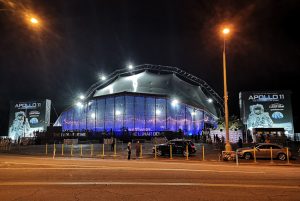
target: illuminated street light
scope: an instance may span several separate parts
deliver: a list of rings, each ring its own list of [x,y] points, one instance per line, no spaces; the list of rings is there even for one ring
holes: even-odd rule
[[[0,9],[0,12],[10,12],[15,14],[21,18],[29,25],[34,25],[34,27],[39,27],[40,21],[35,15],[32,11],[28,10],[25,10],[14,8],[14,4],[10,2],[6,2],[10,6],[8,6],[9,8]],[[1,0],[0,1],[2,2]]]
[[[194,112],[192,112],[191,115],[194,116],[197,114]]]
[[[116,113],[117,117],[119,115],[121,115],[121,111],[117,110],[116,109]]]
[[[224,35],[226,35],[230,33],[230,29],[228,28],[224,28],[222,31]]]
[[[227,82],[226,64],[226,36],[230,33],[230,29],[225,27],[222,31],[223,35],[224,44],[223,49],[223,72],[224,90],[224,100],[225,118],[225,123],[226,141],[225,149],[226,151],[230,151],[232,150],[229,139],[229,131],[228,108],[228,99]]]
[[[32,24],[38,24],[39,22],[36,18],[32,17],[31,16],[30,21]]]
[[[92,113],[91,116],[91,118],[95,118],[96,117],[95,113]]]

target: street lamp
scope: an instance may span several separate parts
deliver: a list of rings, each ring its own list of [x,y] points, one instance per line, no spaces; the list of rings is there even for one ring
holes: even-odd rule
[[[226,38],[230,32],[230,29],[228,28],[224,28],[222,31],[224,41],[223,50],[223,72],[224,90],[224,99],[225,117],[225,124],[226,140],[225,149],[226,151],[230,151],[232,150],[229,139],[229,127],[228,122],[229,124],[228,117],[228,99],[227,82],[226,65]]]
[[[26,11],[18,9],[12,8],[3,8],[5,9],[0,9],[0,12],[10,12],[14,14],[16,14],[20,17],[24,19],[24,20],[27,25],[31,25],[37,27],[41,26],[40,25],[40,20],[36,17],[33,15],[31,11]]]
[[[32,17],[31,16],[30,21],[32,24],[38,24],[39,22],[36,18]]]

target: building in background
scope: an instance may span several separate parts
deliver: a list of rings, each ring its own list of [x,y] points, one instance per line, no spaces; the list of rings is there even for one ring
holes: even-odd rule
[[[294,139],[294,131],[292,110],[291,101],[291,91],[252,91],[250,92],[240,92],[239,95],[240,112],[242,121],[246,126],[248,130],[253,131],[253,129],[257,129],[266,128],[267,131],[269,127],[270,128],[279,129],[284,129],[285,134],[289,139]]]
[[[214,90],[204,81],[175,67],[160,66],[154,65],[140,65],[130,69],[121,69],[116,71],[107,77],[105,81],[100,81],[91,86],[89,90],[86,92],[84,100],[78,100],[75,105],[65,110],[59,117],[54,125],[62,127],[64,131],[83,131],[87,130],[100,132],[105,131],[109,132],[112,131],[117,135],[125,130],[130,132],[134,132],[138,135],[153,135],[165,131],[178,131],[180,128],[184,133],[189,135],[201,133],[204,127],[214,127],[218,118],[222,111],[222,100]]]
[[[8,135],[11,139],[16,140],[23,137],[33,137],[33,133],[36,131],[44,131],[50,124],[51,101],[52,100],[38,100],[34,101],[11,101],[10,105],[9,124],[9,128]]]

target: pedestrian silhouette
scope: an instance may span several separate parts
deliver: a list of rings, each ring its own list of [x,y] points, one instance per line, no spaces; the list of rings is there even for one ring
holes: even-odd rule
[[[141,149],[140,150],[141,146],[141,145],[139,141],[137,141],[136,145],[135,149],[136,147],[136,159],[138,159],[140,155]]]
[[[127,146],[128,156],[128,160],[130,160],[131,154],[131,143],[129,141]]]

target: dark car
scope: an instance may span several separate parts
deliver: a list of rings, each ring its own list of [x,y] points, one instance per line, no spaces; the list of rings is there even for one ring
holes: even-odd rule
[[[175,139],[167,142],[167,143],[156,145],[156,153],[158,156],[169,155],[170,155],[170,146],[172,146],[172,154],[177,155],[177,154],[185,156],[187,155],[186,150],[186,145],[188,145],[188,151],[189,155],[192,154],[194,154],[196,152],[196,148],[193,142],[189,140],[179,139]],[[153,153],[155,153],[155,147],[153,147]]]

